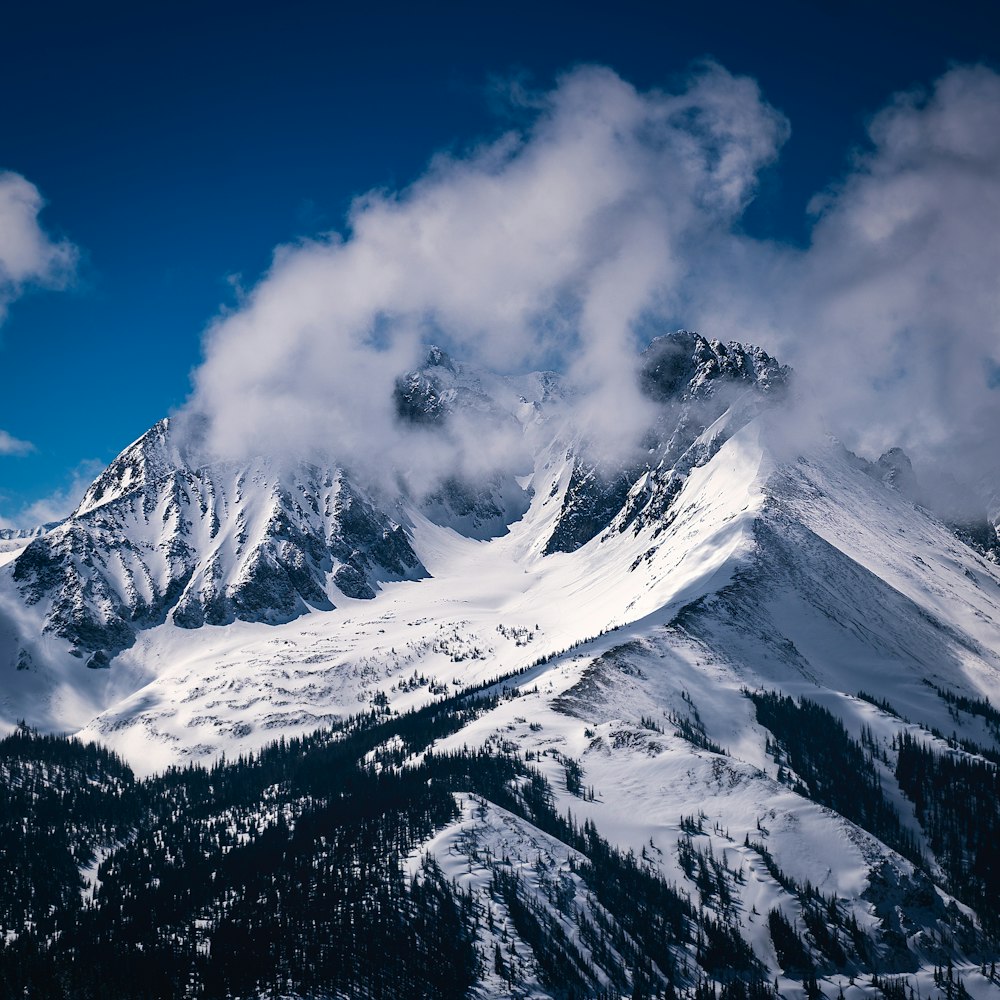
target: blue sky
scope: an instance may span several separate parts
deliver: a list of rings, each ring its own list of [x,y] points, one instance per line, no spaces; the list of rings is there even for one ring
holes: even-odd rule
[[[764,99],[786,116],[792,129],[777,162],[760,170],[758,195],[737,224],[755,238],[800,247],[810,238],[806,203],[851,168],[851,149],[865,142],[865,124],[895,91],[936,81],[953,63],[998,63],[1000,32],[990,3],[941,5],[783,2],[702,4],[660,2],[607,4],[381,5],[377,14],[333,4],[47,4],[7,9],[0,39],[0,82],[5,98],[0,142],[0,170],[15,172],[37,187],[47,204],[39,219],[50,237],[76,246],[75,275],[60,289],[23,286],[0,328],[0,431],[34,446],[0,452],[0,518],[12,523],[66,502],[79,482],[188,396],[206,326],[267,268],[276,245],[341,227],[352,199],[372,188],[399,190],[421,175],[435,152],[460,150],[511,127],[511,110],[497,96],[512,79],[544,91],[566,70],[585,62],[608,66],[636,88],[670,87],[704,56],[758,81]]]

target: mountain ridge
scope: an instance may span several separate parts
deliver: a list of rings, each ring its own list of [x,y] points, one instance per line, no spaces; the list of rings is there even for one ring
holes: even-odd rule
[[[2,712],[112,747],[162,796],[172,767],[270,760],[275,755],[359,740],[358,767],[428,776],[454,797],[454,811],[405,849],[409,875],[433,880],[415,859],[430,854],[478,912],[504,915],[469,930],[480,949],[480,995],[559,995],[545,953],[590,941],[576,967],[584,996],[615,983],[626,996],[643,978],[694,991],[683,964],[722,986],[738,968],[786,996],[850,994],[854,977],[902,976],[928,996],[946,960],[987,997],[993,981],[975,971],[995,946],[996,912],[987,862],[994,806],[966,816],[960,796],[944,796],[937,769],[952,768],[979,803],[1000,759],[1000,714],[988,699],[1000,686],[1000,569],[914,498],[904,454],[866,463],[829,438],[810,439],[789,425],[792,374],[766,354],[682,333],[640,362],[664,396],[638,457],[611,471],[593,462],[561,418],[564,390],[548,375],[494,381],[434,351],[423,374],[401,376],[404,421],[437,434],[463,419],[461,399],[525,438],[533,468],[396,496],[361,490],[345,471],[252,461],[164,470],[171,425],[154,427],[148,461],[133,446],[69,522],[31,542],[0,580],[0,654],[9,657]],[[626,934],[640,934],[628,909],[587,880],[597,857],[623,879],[631,868],[674,886],[728,935],[729,967],[680,937],[659,970],[628,970]],[[292,844],[314,808],[295,792],[294,764],[239,822]],[[86,631],[51,618],[60,594],[113,607],[91,643],[107,660],[85,670]],[[603,920],[621,952],[610,958],[588,928]],[[423,743],[405,734],[423,718],[437,718]],[[961,851],[936,816],[965,831]],[[107,629],[127,629],[119,649],[107,641]],[[513,940],[522,959],[493,955]],[[25,663],[21,636],[37,628]]]

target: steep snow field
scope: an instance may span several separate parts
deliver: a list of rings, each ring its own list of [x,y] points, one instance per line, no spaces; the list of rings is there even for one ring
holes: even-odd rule
[[[412,512],[414,547],[430,578],[418,581],[387,584],[374,602],[338,597],[337,608],[274,626],[239,622],[191,631],[166,623],[141,634],[135,646],[118,656],[115,669],[151,681],[98,716],[82,731],[120,750],[140,770],[157,770],[170,763],[255,748],[283,733],[312,729],[329,719],[365,710],[379,691],[400,711],[426,701],[432,688],[454,690],[522,669],[543,658],[556,658],[532,674],[547,676],[578,660],[561,651],[615,630],[587,650],[609,646],[668,622],[677,608],[728,583],[735,567],[751,554],[753,518],[764,502],[760,470],[767,461],[754,426],[730,441],[709,466],[695,471],[681,494],[671,526],[654,540],[654,526],[603,541],[598,537],[575,552],[542,556],[539,543],[560,506],[568,469],[565,461],[536,470],[535,503],[507,535],[488,541],[471,540]]]
[[[242,622],[187,631],[168,622],[140,634],[135,646],[119,655],[111,672],[93,671],[92,698],[115,698],[83,730],[120,750],[142,771],[185,760],[253,749],[283,733],[299,732],[366,709],[380,691],[401,711],[438,694],[503,676],[550,657],[521,683],[532,684],[638,637],[664,648],[662,670],[686,690],[705,689],[698,702],[710,737],[728,748],[744,726],[726,726],[730,705],[712,712],[723,676],[734,686],[769,684],[796,691],[870,692],[887,699],[905,715],[948,730],[950,716],[925,679],[980,697],[1000,689],[1000,581],[996,569],[962,544],[942,525],[859,470],[835,444],[816,460],[778,466],[762,441],[767,429],[759,419],[730,439],[708,465],[693,471],[672,508],[670,522],[593,539],[575,552],[541,556],[539,543],[559,509],[569,470],[565,461],[541,463],[535,474],[533,506],[507,535],[487,541],[472,540],[412,512],[414,548],[430,577],[420,581],[388,583],[373,602],[338,597],[337,608],[273,626]],[[694,644],[703,646],[698,668],[682,671],[674,660]]]

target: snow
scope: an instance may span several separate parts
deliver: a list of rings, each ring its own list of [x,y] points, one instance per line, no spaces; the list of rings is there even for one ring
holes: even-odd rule
[[[30,539],[13,539],[0,541],[0,567],[12,562],[20,555],[30,542]]]
[[[145,772],[196,756],[236,753],[261,746],[282,731],[305,731],[366,708],[376,691],[386,691],[394,708],[405,710],[427,700],[427,687],[401,691],[400,686],[414,671],[451,690],[510,673],[614,629],[616,643],[671,619],[674,609],[724,584],[752,543],[750,525],[764,495],[757,484],[764,457],[752,427],[728,442],[710,468],[695,471],[678,501],[679,513],[668,531],[654,541],[650,530],[604,542],[598,537],[574,553],[542,557],[536,542],[560,501],[546,489],[535,490],[536,503],[507,535],[488,541],[472,540],[411,511],[415,551],[432,576],[425,580],[388,583],[375,602],[338,598],[338,608],[274,626],[240,622],[185,631],[168,622],[140,634],[137,645],[116,657],[114,673],[154,679],[130,695],[121,697],[87,726],[82,735],[104,739]],[[497,626],[533,635],[523,644],[498,632]],[[565,477],[565,467],[548,470],[549,484]],[[653,547],[653,556],[630,567]]]
[[[772,443],[772,418],[766,415],[737,426],[730,413],[698,438],[712,458],[691,470],[665,518],[622,528],[616,523],[575,551],[543,556],[569,483],[574,458],[559,435],[536,449],[535,470],[517,482],[532,498],[525,514],[497,538],[475,539],[411,506],[399,512],[427,578],[384,581],[374,600],[354,600],[331,586],[332,610],[309,609],[293,621],[179,628],[170,618],[138,632],[135,645],[116,656],[110,670],[86,670],[43,625],[46,608],[21,602],[7,575],[0,582],[0,665],[16,656],[17,635],[32,635],[36,666],[11,674],[0,695],[0,720],[8,726],[23,715],[46,729],[72,730],[113,747],[142,775],[176,764],[236,755],[366,710],[381,693],[400,713],[466,687],[518,672],[519,693],[443,742],[442,747],[510,744],[533,759],[557,789],[559,809],[592,821],[615,845],[641,853],[670,881],[685,881],[677,856],[682,816],[705,816],[697,841],[747,877],[738,888],[742,931],[771,969],[777,968],[765,919],[775,905],[794,918],[798,904],[772,877],[747,839],[762,842],[788,876],[844,898],[863,927],[877,922],[869,892],[879,864],[907,877],[913,867],[865,832],[782,785],[744,688],[774,688],[823,703],[857,736],[868,725],[885,745],[901,730],[952,729],[946,706],[926,682],[973,696],[995,696],[1000,687],[1000,574],[931,515],[868,475],[834,442],[792,456]],[[266,463],[185,480],[187,516],[200,505],[188,542],[205,556],[188,586],[206,592],[218,585],[214,569],[238,580],[255,548],[266,543],[279,483],[274,469]],[[542,852],[565,873],[569,849],[494,806],[463,796],[461,819],[424,846],[459,883],[486,894],[490,867],[479,858],[507,856],[537,883],[530,861]],[[162,541],[184,518],[166,490],[150,512],[135,492],[127,528],[131,548],[118,547],[105,563],[115,587],[148,601],[168,578]],[[565,788],[564,757],[579,760],[594,800],[575,797]],[[693,746],[677,734],[674,717],[696,722],[725,755]],[[883,781],[905,822],[917,825],[887,768]],[[317,493],[320,511],[335,510],[340,482],[328,480]],[[907,723],[855,697],[860,689],[890,701]],[[965,985],[977,999],[993,989],[969,972]],[[525,401],[520,419],[528,428],[538,412]],[[92,518],[109,504],[96,496],[87,501]],[[520,387],[529,400],[543,391],[538,384]],[[138,457],[130,477],[146,475]],[[862,995],[844,981],[845,996]]]

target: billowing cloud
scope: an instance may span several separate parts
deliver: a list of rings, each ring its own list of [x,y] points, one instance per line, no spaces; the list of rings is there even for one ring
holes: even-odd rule
[[[804,251],[732,240],[717,259],[725,263],[690,291],[695,320],[710,329],[760,338],[798,368],[803,394],[847,443],[870,456],[898,443],[925,465],[928,490],[940,476],[956,475],[989,494],[1000,489],[1000,452],[993,437],[1000,426],[1000,113],[1000,76],[985,67],[958,67],[943,75],[931,90],[900,93],[869,123],[870,146],[856,155],[852,170],[841,183],[813,199],[814,226],[810,246]]]
[[[441,340],[461,357],[506,371],[559,366],[577,388],[581,419],[591,439],[613,453],[650,417],[633,385],[637,330],[668,316],[710,336],[756,342],[795,365],[810,415],[867,455],[899,443],[935,474],[949,469],[996,490],[1000,484],[1000,452],[990,440],[1000,422],[1000,78],[986,67],[955,67],[926,92],[899,94],[871,121],[867,147],[857,153],[845,178],[812,201],[812,239],[804,249],[751,239],[738,226],[762,168],[775,160],[789,127],[751,81],[706,64],[676,93],[638,91],[609,70],[587,66],[566,75],[550,93],[529,95],[530,123],[458,156],[439,156],[419,181],[402,192],[373,191],[354,204],[345,232],[279,249],[269,272],[239,305],[211,326],[189,410],[205,416],[210,446],[219,454],[325,452],[351,463],[373,456],[387,467],[413,459],[412,442],[401,442],[390,403],[393,378],[416,361],[420,343]],[[481,435],[470,452],[484,452]]]
[[[376,456],[388,466],[411,455],[413,441],[405,442],[406,456],[391,453],[400,436],[393,422],[391,390],[394,377],[416,361],[421,341],[441,341],[462,357],[506,372],[547,365],[563,368],[589,405],[584,416],[591,439],[609,446],[632,438],[649,417],[635,388],[636,322],[649,310],[666,307],[689,274],[689,260],[706,232],[728,231],[751,197],[760,168],[774,159],[787,133],[786,121],[763,101],[755,83],[706,64],[680,93],[640,92],[606,68],[581,68],[565,76],[551,92],[530,96],[531,122],[458,156],[439,156],[419,181],[402,192],[373,191],[355,202],[344,233],[279,249],[270,271],[236,312],[222,317],[210,329],[190,408],[206,417],[211,447],[222,454],[331,451],[349,464]]]
[[[829,395],[830,410],[842,423],[848,415],[861,440],[866,440],[865,423],[874,431],[875,447],[894,442],[939,458],[960,454],[963,462],[986,463],[996,473],[999,452],[991,438],[1000,424],[1000,396],[995,381],[1000,353],[1000,76],[984,68],[965,68],[947,73],[930,94],[903,94],[873,120],[870,130],[874,148],[840,190],[816,204],[820,212],[805,287],[821,296],[816,327],[820,343],[809,345],[816,364],[835,374],[847,391]]]
[[[0,323],[4,319],[8,305],[32,285],[62,287],[72,274],[76,259],[76,250],[69,242],[52,240],[40,226],[38,216],[45,204],[36,186],[20,175],[12,172],[0,172]]]

